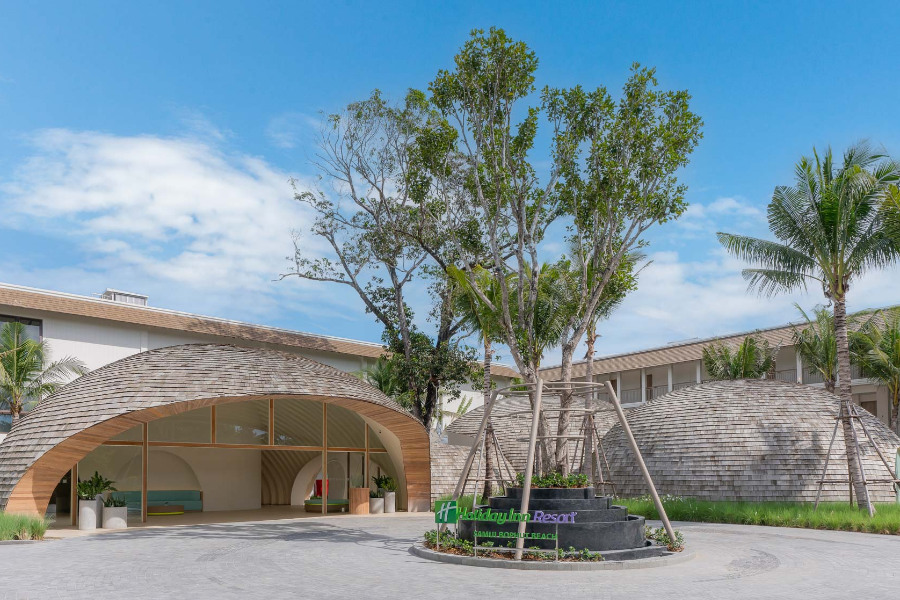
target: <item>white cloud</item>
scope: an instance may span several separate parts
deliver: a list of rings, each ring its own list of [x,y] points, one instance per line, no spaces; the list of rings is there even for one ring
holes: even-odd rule
[[[717,214],[722,214],[739,216],[762,217],[764,213],[759,208],[748,203],[747,199],[740,197],[720,197],[706,207],[710,213]]]
[[[318,120],[303,113],[289,112],[277,116],[271,119],[266,129],[266,135],[274,146],[284,149],[292,149],[303,142],[303,138],[308,137],[320,125]]]
[[[5,275],[3,280],[56,289],[69,284],[78,292],[101,291],[100,284],[161,294],[165,307],[270,320],[279,304],[311,314],[337,316],[361,312],[347,299],[322,304],[320,286],[300,281],[276,283],[272,280],[289,265],[284,258],[292,254],[291,229],[308,230],[312,217],[301,204],[293,200],[288,174],[253,156],[225,153],[212,142],[189,138],[165,138],[154,136],[124,136],[58,129],[39,132],[32,137],[33,153],[9,179],[0,185],[0,207],[8,218],[5,225],[41,232],[53,239],[63,239],[83,251],[77,264],[61,270],[52,265],[40,265],[30,270],[21,268],[13,275]],[[314,256],[319,249],[314,238],[305,237]],[[74,283],[80,278],[94,287],[88,291]]]

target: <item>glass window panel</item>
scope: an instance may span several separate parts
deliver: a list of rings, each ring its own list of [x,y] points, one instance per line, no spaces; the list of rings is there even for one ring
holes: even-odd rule
[[[206,443],[211,442],[211,410],[208,406],[152,421],[148,425],[149,441],[185,442]]]
[[[274,406],[275,444],[291,446],[322,446],[322,403],[313,401],[286,399],[275,399]]]
[[[381,441],[379,437],[379,433],[382,428],[374,429],[368,426],[369,434],[369,449],[385,449],[385,447]]]
[[[249,444],[264,445],[268,444],[268,422],[269,400],[252,400],[243,402],[216,405],[216,442],[224,444]]]
[[[139,425],[120,433],[115,436],[111,438],[111,440],[122,441],[137,441],[139,442],[143,440],[142,426]]]
[[[369,467],[369,486],[374,489],[373,477],[381,475],[386,475],[392,477],[399,482],[398,472],[390,458],[389,453],[374,453],[369,455],[370,460]]]
[[[339,406],[328,404],[327,409],[327,443],[329,447],[342,447],[365,448],[365,422],[359,414]]]
[[[78,469],[79,480],[83,481],[89,478],[96,472],[115,483],[111,484],[120,492],[135,491],[140,491],[142,482],[142,448],[134,446],[99,446],[79,462]]]
[[[349,487],[366,487],[364,470],[365,454],[358,452],[328,452],[328,500],[345,500],[349,498]]]

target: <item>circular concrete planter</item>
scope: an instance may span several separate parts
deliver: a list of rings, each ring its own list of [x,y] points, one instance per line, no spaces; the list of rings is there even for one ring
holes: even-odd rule
[[[662,556],[618,561],[614,560],[606,560],[599,562],[518,561],[507,559],[479,558],[443,553],[426,548],[423,544],[418,543],[408,549],[411,554],[424,559],[451,564],[480,567],[525,570],[558,571],[592,571],[646,569],[680,564],[690,561],[697,555],[693,552],[667,553]]]
[[[102,529],[127,529],[127,507],[108,507],[104,506],[102,512]]]

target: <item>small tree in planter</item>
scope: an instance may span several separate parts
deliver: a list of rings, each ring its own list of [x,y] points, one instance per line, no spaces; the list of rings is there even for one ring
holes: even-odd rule
[[[380,514],[384,513],[385,504],[384,499],[384,494],[383,490],[379,489],[370,491],[369,508],[369,514]]]
[[[127,503],[125,499],[116,497],[111,494],[104,502],[104,506],[102,512],[102,529],[123,529],[127,528]]]
[[[113,486],[114,482],[103,477],[96,470],[94,475],[83,481],[79,479],[76,489],[79,500],[79,530],[92,530],[97,528],[102,508],[102,500],[99,496],[108,491],[117,491]]]
[[[396,480],[386,475],[378,476],[373,476],[373,481],[384,499],[384,513],[394,513],[396,510],[396,491],[398,487]]]

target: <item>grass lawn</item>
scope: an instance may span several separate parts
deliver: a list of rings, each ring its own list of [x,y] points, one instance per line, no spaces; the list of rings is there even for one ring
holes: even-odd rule
[[[42,539],[48,528],[49,524],[45,519],[21,515],[9,514],[0,511],[0,541],[9,540],[21,540]]]
[[[667,499],[662,502],[671,521],[682,521],[760,525],[862,532],[900,535],[900,504],[876,504],[876,516],[871,518],[863,511],[846,503],[822,502],[814,513],[812,503],[768,502],[721,502],[686,499]],[[629,513],[657,520],[659,516],[651,499],[615,499],[614,504],[628,507]]]

